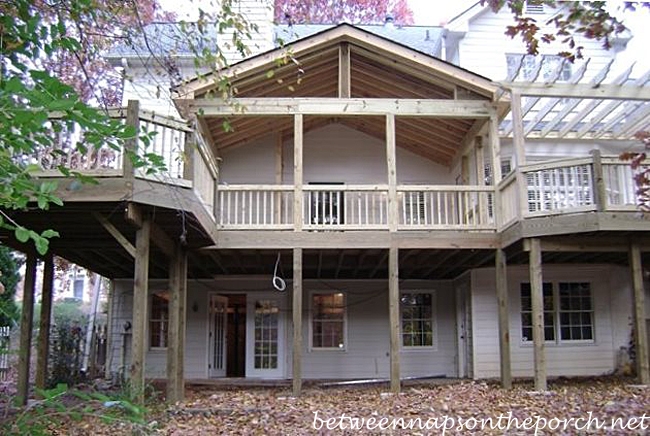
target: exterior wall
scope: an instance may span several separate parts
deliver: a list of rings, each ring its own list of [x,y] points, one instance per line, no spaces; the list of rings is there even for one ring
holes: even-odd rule
[[[306,133],[304,139],[303,163],[305,183],[314,182],[342,182],[352,184],[370,184],[387,183],[387,171],[385,142],[339,124],[334,124]],[[220,182],[235,184],[275,184],[275,138],[271,136],[234,149],[221,155],[223,161],[220,168]],[[425,159],[401,148],[398,142],[397,157],[397,173],[398,183],[454,184],[454,180],[448,168]],[[283,184],[293,184],[293,141],[285,141],[283,145]]]
[[[389,374],[389,339],[387,282],[383,281],[348,282],[338,281],[304,281],[303,333],[303,378],[308,379],[320,379],[387,378]],[[456,301],[451,282],[411,282],[401,290],[435,290],[434,304],[435,308],[434,347],[418,350],[402,350],[401,355],[402,376],[457,376]],[[211,292],[222,294],[246,293],[249,303],[252,297],[269,295],[270,286],[267,280],[225,280],[221,281],[193,281],[188,284],[186,349],[185,356],[185,376],[189,379],[207,378],[208,346],[208,301]],[[347,323],[346,350],[311,350],[310,345],[310,292],[340,290],[347,295]],[[116,291],[113,305],[112,358],[109,363],[112,372],[120,372],[122,364],[122,350],[125,339],[127,344],[123,367],[128,377],[130,361],[130,334],[124,334],[123,325],[132,318],[132,281],[116,281]],[[166,377],[166,350],[150,350],[146,354],[146,377]],[[283,378],[291,377],[292,335],[290,309],[283,311],[285,329],[284,334]],[[287,293],[272,292],[274,297],[280,297],[285,308],[289,307],[291,284],[287,283]],[[166,281],[150,282],[150,292],[165,289]],[[196,304],[198,311],[194,312],[192,307]]]
[[[628,268],[605,265],[547,265],[542,267],[544,281],[557,280],[590,282],[594,307],[594,343],[576,344],[545,344],[548,376],[581,376],[606,374],[615,370],[619,347],[627,347],[630,338],[631,312],[631,287]],[[499,377],[498,325],[494,270],[490,268],[472,271],[472,312],[474,339],[474,378]],[[529,281],[528,266],[508,267],[508,286],[512,369],[514,377],[533,377],[533,343],[521,343],[521,322],[520,283]]]
[[[459,29],[466,32],[458,42],[457,52],[453,50],[447,50],[456,54],[458,65],[494,80],[500,80],[507,76],[506,54],[521,54],[526,53],[525,45],[520,38],[513,39],[504,34],[506,28],[514,23],[511,15],[503,8],[497,15],[489,10],[480,13],[468,23],[467,27]],[[594,73],[603,68],[616,53],[616,49],[608,50],[603,49],[600,42],[576,36],[577,45],[585,47],[583,51],[585,58],[590,58],[590,65],[583,81],[590,80]],[[539,47],[540,54],[549,54],[554,55],[566,49],[557,41],[551,44],[541,43]],[[544,25],[553,15],[551,11],[544,14],[533,15],[541,29],[539,34],[550,33],[555,29]],[[571,71],[576,71],[584,60],[576,60]]]

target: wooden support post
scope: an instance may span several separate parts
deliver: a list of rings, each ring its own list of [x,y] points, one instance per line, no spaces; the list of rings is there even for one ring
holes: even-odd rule
[[[132,153],[137,153],[138,149],[139,123],[139,100],[128,100],[127,107],[126,125],[136,127],[136,136],[125,141],[125,149],[122,158],[123,159],[122,164],[124,178],[131,183],[135,175],[133,162],[130,157],[128,151]]]
[[[113,349],[114,344],[113,337],[114,322],[113,317],[115,314],[113,306],[115,299],[115,284],[113,279],[109,281],[107,300],[107,310],[106,343],[105,366],[105,371],[104,375],[105,379],[110,380],[112,377],[112,369],[111,365],[113,361],[114,354]]]
[[[304,210],[303,185],[303,114],[296,114],[294,117],[294,209],[293,213],[294,217],[294,231],[302,231],[304,219],[303,214]]]
[[[642,264],[640,245],[637,243],[631,243],[629,252],[634,294],[634,324],[637,367],[637,375],[639,383],[646,385],[650,384],[649,352],[648,347],[645,307],[645,301]]]
[[[45,389],[47,381],[48,357],[50,337],[50,330],[52,306],[52,302],[54,278],[54,266],[52,253],[45,256],[44,263],[43,278],[41,300],[41,306],[37,355],[37,364],[35,378],[35,386],[39,389]]]
[[[509,326],[509,315],[508,294],[506,261],[506,255],[503,249],[497,249],[495,258],[496,278],[496,290],[498,307],[499,340],[500,362],[500,370],[501,384],[504,389],[511,389],[512,383]]]
[[[151,221],[147,218],[143,218],[142,227],[136,231],[136,250],[134,278],[133,301],[132,343],[130,381],[131,395],[132,399],[140,404],[144,404],[145,372],[145,360],[147,340],[146,336],[147,328],[148,299],[149,261]]]
[[[545,347],[544,318],[543,284],[542,277],[542,260],[540,239],[532,237],[529,241],[530,245],[529,260],[532,311],[534,354],[534,384],[535,390],[541,392],[547,390]]]
[[[593,160],[593,184],[595,196],[595,203],[598,211],[601,212],[607,210],[607,192],[604,179],[604,175],[601,155],[600,150],[592,150],[591,152]]]
[[[23,299],[20,323],[20,340],[17,389],[16,401],[17,405],[22,406],[26,405],[29,393],[29,384],[32,331],[32,327],[34,303],[34,292],[36,273],[37,260],[35,254],[29,253],[27,257],[24,283],[23,290]]]
[[[387,160],[388,182],[388,223],[390,232],[396,232],[399,224],[399,210],[397,194],[396,159],[395,119],[394,114],[386,114],[386,146]]]
[[[351,98],[351,78],[350,69],[351,65],[350,60],[350,49],[348,43],[340,43],[339,50],[339,73],[338,94],[339,98]]]
[[[167,402],[172,403],[182,401],[184,397],[184,361],[186,306],[187,253],[179,244],[170,260],[169,286],[170,290],[168,339],[167,348]]]
[[[302,371],[301,362],[303,337],[302,336],[302,309],[303,305],[302,276],[302,264],[303,252],[302,248],[293,248],[293,300],[292,305],[293,327],[293,377],[292,381],[293,387],[293,395],[298,397],[301,393],[302,383]]]
[[[528,192],[527,183],[521,169],[526,163],[525,140],[523,126],[523,119],[521,101],[521,94],[517,91],[511,91],[511,108],[513,128],[513,143],[518,199],[519,206],[517,209],[518,218],[521,219],[528,213]]]
[[[399,300],[399,254],[397,246],[391,246],[389,249],[389,312],[390,338],[390,384],[392,393],[399,393],[401,388],[400,379],[400,343]]]
[[[485,158],[483,144],[483,138],[480,136],[476,136],[474,141],[475,147],[474,147],[476,171],[476,184],[480,186],[485,186]],[[479,207],[479,222],[483,223],[489,220],[487,205],[488,193],[479,193],[478,205]]]
[[[283,180],[283,137],[281,133],[278,133],[276,137],[275,150],[275,181],[276,185],[281,185]],[[274,224],[282,224],[282,192],[278,192],[273,194],[275,197]]]

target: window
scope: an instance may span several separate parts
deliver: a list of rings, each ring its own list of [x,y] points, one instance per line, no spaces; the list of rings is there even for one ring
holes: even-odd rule
[[[550,81],[557,76],[557,81],[568,81],[572,75],[571,62],[563,57],[556,55],[540,55],[536,56],[527,54],[506,54],[507,70],[507,78],[531,81],[538,79],[545,81]],[[518,69],[520,71],[515,76]],[[559,76],[557,74],[559,69]]]
[[[309,191],[310,213],[310,217],[309,224],[337,225],[344,224],[345,220],[344,209],[344,191],[323,190]],[[310,185],[344,185],[341,183],[310,183]]]
[[[426,202],[425,197],[425,193],[421,191],[408,191],[403,193],[402,211],[403,221],[404,224],[419,225],[427,224],[425,207]]]
[[[159,292],[153,294],[151,298],[150,323],[150,348],[166,348],[167,346],[168,317],[169,309],[168,305],[169,295],[165,292]]]
[[[83,298],[84,284],[84,279],[82,276],[81,278],[77,277],[74,279],[73,286],[73,298],[80,300],[84,299]]]
[[[323,349],[345,349],[345,324],[346,318],[345,295],[342,293],[314,293],[312,296],[312,348]]]
[[[402,293],[400,300],[402,347],[429,347],[433,346],[434,323],[433,312],[433,293]]]
[[[276,301],[268,300],[258,300],[255,304],[255,309],[254,332],[255,336],[254,355],[254,365],[255,369],[274,369],[278,368],[278,344],[279,308]]]
[[[593,310],[590,283],[584,282],[562,282],[558,283],[543,283],[544,328],[545,340],[558,342],[567,341],[593,341],[594,335]],[[521,316],[522,342],[533,341],[532,332],[533,328],[531,294],[530,283],[521,283]]]
[[[528,15],[535,15],[544,14],[544,4],[539,1],[538,1],[528,0],[530,1],[526,1],[525,9],[525,13]]]

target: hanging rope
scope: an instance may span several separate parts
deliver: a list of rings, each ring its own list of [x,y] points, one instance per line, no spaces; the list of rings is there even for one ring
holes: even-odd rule
[[[273,277],[272,282],[273,287],[280,292],[285,291],[286,287],[286,283],[283,278],[278,275],[278,268],[280,265],[280,263],[281,255],[279,251],[278,254],[275,265]]]

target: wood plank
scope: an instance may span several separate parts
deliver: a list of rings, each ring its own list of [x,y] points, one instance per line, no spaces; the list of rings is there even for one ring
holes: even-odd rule
[[[304,220],[303,215],[303,204],[304,200],[303,193],[303,114],[296,114],[294,117],[294,204],[293,217],[294,231],[298,232],[302,231],[303,224]]]
[[[533,330],[534,356],[534,389],[539,392],[547,391],[546,361],[545,352],[544,309],[542,270],[542,256],[539,238],[530,238],[529,268],[531,293]]]
[[[149,271],[150,237],[151,221],[146,217],[142,223],[142,227],[136,231],[136,250],[134,272],[132,330],[132,343],[130,377],[130,390],[131,397],[137,404],[144,404],[145,372],[145,362],[147,338],[146,336],[149,293],[148,291]]]
[[[236,98],[225,104],[219,99],[195,100],[188,104],[190,109],[197,114],[201,110],[204,116],[253,115],[288,115],[292,114],[315,115],[384,115],[390,113],[401,116],[444,117],[459,118],[489,118],[494,110],[489,102],[473,100],[445,100],[370,98],[341,98],[301,97],[291,98],[276,97],[272,98]]]
[[[500,82],[500,85],[506,88],[517,91],[526,96],[566,98],[599,99],[624,100],[650,100],[650,88],[640,86],[630,86],[606,84],[594,85],[587,84],[543,83],[515,82]]]
[[[24,278],[22,307],[20,321],[20,333],[18,371],[16,402],[18,406],[26,406],[29,394],[29,389],[31,362],[31,346],[33,326],[34,295],[35,291],[37,259],[34,253],[28,253],[27,256],[25,274]]]
[[[302,389],[302,351],[303,347],[302,326],[303,292],[303,280],[302,276],[303,250],[300,248],[293,248],[293,295],[292,308],[293,342],[293,353],[292,360],[293,364],[292,391],[294,396],[300,396]]]
[[[120,244],[131,257],[136,258],[136,249],[126,237],[106,218],[97,212],[91,212],[92,216],[101,224],[108,233],[112,235],[115,240]]]
[[[389,249],[389,263],[388,267],[389,271],[388,283],[389,287],[389,317],[390,339],[390,380],[391,392],[395,393],[399,393],[401,389],[400,376],[400,341],[399,290],[399,250],[392,245]]]
[[[386,125],[385,129],[386,137],[386,150],[387,162],[388,184],[388,223],[390,232],[396,232],[399,224],[399,208],[397,195],[396,152],[395,125],[395,116],[389,113],[386,117]]]
[[[169,286],[170,290],[169,311],[169,322],[167,352],[167,392],[166,401],[173,404],[184,399],[184,363],[186,300],[187,253],[181,246],[177,244],[174,255],[170,260],[169,271]]]
[[[350,69],[351,65],[350,58],[350,48],[348,43],[342,43],[339,47],[339,55],[338,86],[338,98],[351,98],[351,76]]]
[[[50,338],[50,331],[54,278],[54,268],[53,257],[50,251],[44,258],[43,277],[41,299],[41,303],[37,352],[37,364],[35,376],[35,387],[39,389],[45,389],[47,381]]]
[[[630,253],[629,251],[631,274],[632,274],[634,301],[634,325],[636,353],[637,373],[637,377],[640,384],[646,385],[650,384],[650,369],[648,343],[648,335],[646,322],[645,303],[645,295],[641,254],[640,245],[636,242],[630,243]]]
[[[127,104],[127,116],[125,122],[127,126],[134,126],[136,133],[135,137],[127,139],[124,146],[124,151],[122,155],[123,162],[122,163],[124,178],[128,180],[134,178],[135,170],[133,163],[128,152],[137,153],[138,147],[138,137],[140,133],[140,121],[139,114],[140,108],[138,100],[129,100]]]
[[[504,250],[498,248],[495,253],[496,288],[498,308],[499,340],[500,368],[501,386],[505,389],[512,389],[512,378],[510,348],[509,313],[507,276],[506,261],[506,255]]]

